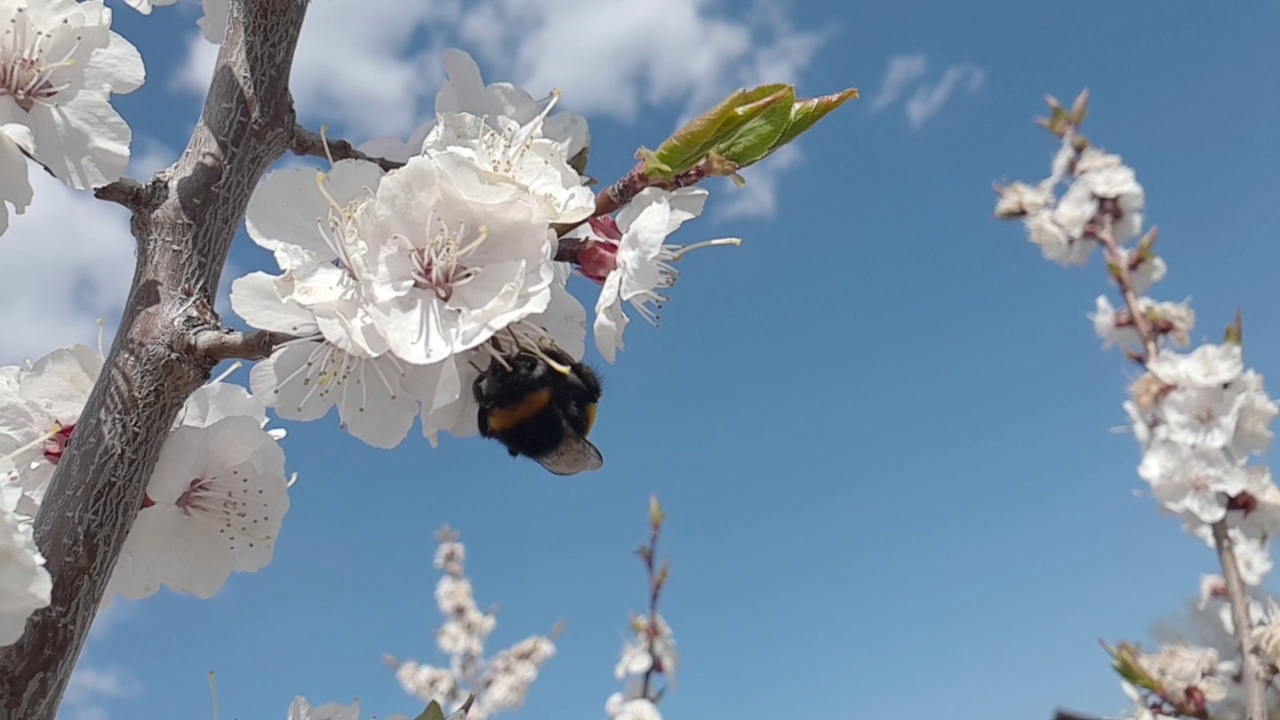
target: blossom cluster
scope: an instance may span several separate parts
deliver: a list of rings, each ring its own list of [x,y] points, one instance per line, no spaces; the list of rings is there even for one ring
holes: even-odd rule
[[[623,691],[611,694],[606,701],[605,709],[608,720],[662,720],[657,704],[674,681],[679,658],[673,633],[668,623],[659,612],[659,604],[670,575],[669,562],[665,561],[659,565],[656,560],[657,547],[666,515],[655,495],[650,501],[649,522],[650,540],[637,551],[647,570],[649,605],[649,615],[632,615],[631,626],[634,637],[625,643],[618,663],[615,668],[615,677],[625,683]],[[659,686],[658,679],[663,679],[663,686]]]
[[[8,205],[21,215],[31,202],[33,193],[28,177],[27,158],[31,158],[71,188],[83,190],[99,187],[119,179],[129,162],[131,130],[110,102],[111,95],[131,93],[142,85],[146,74],[137,48],[111,29],[112,11],[99,0],[0,0],[0,139],[0,233],[9,225]]]
[[[266,408],[241,387],[218,379],[200,388],[186,401],[160,451],[158,462],[147,484],[142,505],[107,585],[104,606],[117,596],[136,600],[153,596],[162,584],[174,591],[206,599],[217,593],[233,572],[256,572],[271,561],[282,521],[289,507],[284,454],[278,443],[285,431],[267,428]],[[31,523],[43,502],[56,469],[76,431],[90,393],[104,365],[101,351],[77,345],[56,350],[25,367],[0,367],[0,448],[6,473],[0,480],[0,521],[6,529],[4,553],[20,553],[4,561],[6,583],[0,589],[0,629],[16,622],[17,634],[0,633],[0,643],[15,642],[29,614],[49,603],[50,581],[31,538]],[[20,582],[9,582],[11,565],[21,571]]]
[[[1234,557],[1227,561],[1246,586],[1259,587],[1272,567],[1268,539],[1280,529],[1280,491],[1269,469],[1259,461],[1273,442],[1272,426],[1280,407],[1266,392],[1262,375],[1245,367],[1242,324],[1239,317],[1220,343],[1206,343],[1187,352],[1196,317],[1188,301],[1159,301],[1146,294],[1169,273],[1167,263],[1156,252],[1157,230],[1143,231],[1145,192],[1134,172],[1119,156],[1092,147],[1077,131],[1086,111],[1086,94],[1068,111],[1051,101],[1053,116],[1043,124],[1062,140],[1048,177],[1035,185],[1017,183],[997,188],[996,217],[1020,220],[1045,258],[1065,266],[1084,265],[1092,254],[1100,251],[1121,300],[1115,304],[1105,295],[1097,297],[1091,320],[1105,348],[1119,347],[1144,370],[1130,385],[1124,409],[1143,454],[1136,471],[1164,512],[1180,517],[1187,532],[1217,549],[1228,548]],[[1154,654],[1144,654],[1128,645],[1124,659],[1125,691],[1135,704],[1135,715],[1145,720],[1157,715],[1204,716],[1207,704],[1227,702],[1240,693],[1239,660],[1220,662],[1216,650],[1171,645]],[[1276,664],[1280,662],[1280,630],[1271,627],[1278,608],[1272,601],[1267,610],[1255,602],[1250,613],[1253,637]],[[1202,587],[1205,603],[1228,596],[1224,579],[1212,575]],[[1224,604],[1220,614],[1225,630],[1233,632],[1231,608]]]
[[[251,240],[274,254],[280,273],[253,272],[234,281],[231,306],[252,327],[293,337],[252,369],[251,386],[283,419],[318,420],[335,407],[347,432],[375,447],[397,447],[420,415],[424,434],[434,446],[441,431],[459,437],[476,435],[478,407],[471,386],[489,364],[520,348],[535,351],[549,343],[580,361],[585,351],[586,309],[566,288],[574,265],[556,260],[561,238],[582,245],[577,265],[582,275],[600,285],[594,324],[595,344],[605,358],[614,361],[627,320],[624,302],[651,323],[677,273],[672,264],[689,249],[666,244],[666,237],[702,212],[707,194],[703,188],[646,189],[614,216],[595,217],[596,199],[575,164],[590,140],[585,119],[568,113],[552,114],[559,94],[541,101],[507,84],[484,85],[474,60],[460,50],[446,54],[447,81],[436,100],[436,118],[414,135],[422,141],[411,149],[383,139],[372,143],[404,161],[390,172],[368,159],[339,160],[326,173],[304,168],[279,170],[262,179],[249,204],[246,220]]]
[[[72,189],[87,190],[103,187],[121,178],[129,162],[132,130],[111,104],[111,96],[132,93],[145,83],[145,66],[136,47],[112,29],[113,13],[102,0],[0,0],[0,103],[0,234],[9,228],[9,208],[22,215],[33,199],[26,160],[33,160]],[[230,15],[230,0],[202,0],[205,15],[197,21],[206,40],[221,44]],[[148,15],[154,6],[173,5],[177,0],[125,0],[127,6]]]
[[[405,691],[425,703],[436,702],[452,713],[464,708],[464,715],[471,720],[486,720],[502,712],[520,709],[541,668],[556,654],[554,639],[559,629],[546,636],[531,636],[498,653],[489,660],[484,657],[486,640],[496,625],[496,610],[481,611],[476,602],[472,585],[465,572],[466,550],[457,533],[446,526],[436,535],[439,542],[434,561],[435,567],[443,571],[435,589],[435,598],[444,622],[436,634],[437,648],[449,658],[448,667],[426,665],[413,660],[400,661],[388,655],[386,662],[395,669],[397,679]]]

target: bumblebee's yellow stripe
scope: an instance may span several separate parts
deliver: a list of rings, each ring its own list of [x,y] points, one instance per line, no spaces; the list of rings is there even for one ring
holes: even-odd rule
[[[597,415],[597,405],[594,403],[590,403],[585,407],[586,429],[584,435],[588,435],[591,431],[596,421]]]
[[[488,423],[490,430],[500,433],[508,431],[533,417],[546,408],[551,402],[552,394],[550,388],[543,388],[527,396],[515,405],[503,408],[495,408],[488,413]]]

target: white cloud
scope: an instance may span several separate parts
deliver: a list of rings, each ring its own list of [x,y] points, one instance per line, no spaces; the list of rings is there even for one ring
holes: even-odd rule
[[[144,690],[141,683],[128,672],[117,667],[111,667],[95,664],[91,657],[92,650],[106,639],[111,631],[131,614],[134,603],[117,598],[106,609],[100,610],[94,620],[85,648],[80,657],[71,677],[58,714],[58,720],[109,720],[109,703],[138,695]]]
[[[922,83],[911,98],[906,102],[905,110],[908,121],[913,129],[917,129],[940,111],[958,88],[969,94],[977,93],[985,82],[985,71],[971,65],[953,65],[947,69],[940,80],[934,84]]]
[[[921,54],[895,56],[890,59],[881,83],[881,89],[870,105],[871,112],[878,112],[893,105],[914,87],[914,91],[904,105],[905,115],[911,128],[918,129],[939,112],[959,89],[972,95],[982,88],[985,82],[985,72],[980,68],[969,63],[954,64],[946,68],[939,79],[932,83],[924,80],[927,68],[926,57]]]
[[[208,89],[216,62],[219,47],[205,40],[200,33],[192,33],[187,39],[186,56],[170,80],[169,85],[171,90],[188,92],[203,98]]]
[[[825,32],[796,31],[777,4],[768,2],[722,4],[704,0],[489,0],[467,10],[460,21],[459,33],[467,46],[535,94],[563,88],[566,106],[580,112],[632,120],[646,107],[672,107],[687,113],[705,109],[737,87],[775,81],[795,82],[804,71],[827,36]]]
[[[401,0],[332,0],[310,5],[294,61],[290,87],[302,122],[313,125],[339,123],[350,130],[372,136],[406,134],[420,123],[421,109],[433,101],[443,75],[437,43],[428,42],[426,48],[419,48],[424,30],[447,26],[456,18],[458,2],[405,2]],[[172,87],[203,96],[211,79],[218,48],[194,32],[188,38],[187,57],[174,78]]]
[[[508,79],[538,96],[562,88],[565,107],[584,114],[630,121],[655,108],[675,111],[683,117],[704,110],[737,87],[800,80],[831,30],[805,31],[795,29],[776,0],[730,3],[713,0],[496,0],[409,2],[398,0],[333,0],[311,4],[295,60],[291,85],[302,123],[340,125],[355,143],[379,136],[406,137],[430,112],[442,77],[441,52],[454,45],[472,52],[490,82]],[[211,76],[217,49],[193,32],[186,60],[172,80],[173,87],[203,96]]]
[[[109,339],[119,319],[133,274],[135,244],[129,228],[129,213],[122,207],[95,199],[90,193],[71,190],[33,165],[29,174],[35,192],[33,202],[24,214],[13,216],[10,229],[0,239],[0,304],[0,363],[13,364],[45,354],[58,347],[80,342],[96,347],[98,333],[97,318],[106,319]]]
[[[159,171],[172,165],[179,156],[179,152],[150,137],[135,134],[132,145],[130,161],[125,175],[145,183]]]
[[[106,720],[109,716],[107,705],[111,702],[138,695],[142,690],[141,684],[129,674],[117,668],[96,667],[86,663],[83,654],[71,677],[58,714],[59,720]]]
[[[908,87],[924,76],[926,69],[926,58],[923,54],[894,56],[890,59],[882,82],[880,91],[870,104],[870,111],[875,112],[885,109],[894,103],[901,97]]]
[[[801,164],[802,157],[795,145],[787,145],[775,152],[759,165],[748,168],[739,172],[748,183],[739,189],[726,179],[712,198],[724,201],[716,214],[723,220],[761,218],[770,218],[776,214],[778,189],[784,172]]]

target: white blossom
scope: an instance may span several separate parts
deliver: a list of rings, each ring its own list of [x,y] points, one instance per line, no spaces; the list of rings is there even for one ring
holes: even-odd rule
[[[587,219],[595,209],[595,195],[563,157],[561,145],[542,136],[542,122],[551,105],[543,113],[525,124],[503,117],[482,117],[467,113],[441,113],[435,126],[423,143],[423,153],[438,160],[443,156],[455,155],[468,161],[488,176],[481,175],[482,185],[465,185],[460,188],[469,198],[468,187],[482,187],[488,194],[488,185],[500,183],[520,188],[537,202],[538,216],[547,223],[575,223]]]
[[[621,693],[615,693],[609,697],[606,703],[606,714],[610,720],[662,720],[662,716],[656,705],[651,700],[643,698],[626,699]]]
[[[383,175],[380,167],[367,161],[347,160],[337,162],[326,176],[306,168],[279,170],[265,177],[255,189],[246,212],[246,225],[251,239],[274,254],[285,275],[274,279],[274,293],[260,286],[237,301],[233,286],[233,309],[252,326],[270,330],[284,324],[280,331],[300,335],[316,331],[330,344],[343,351],[371,359],[386,352],[390,344],[373,325],[369,295],[372,273],[369,256],[373,251],[361,224]],[[307,313],[290,313],[293,304]]]
[[[1230,449],[1234,456],[1238,458],[1263,454],[1269,449],[1273,436],[1270,426],[1280,412],[1280,407],[1266,393],[1263,386],[1263,376],[1255,371],[1249,370],[1243,373],[1232,384],[1232,389],[1240,393],[1236,428],[1230,444]]]
[[[488,716],[504,711],[517,709],[521,707],[533,683],[537,678],[541,667],[555,655],[555,645],[550,639],[542,636],[532,636],[501,652],[486,667],[484,680],[485,691],[479,704],[481,713]]]
[[[100,354],[84,345],[75,345],[55,350],[33,362],[29,369],[7,368],[8,381],[0,389],[0,452],[11,460],[17,471],[17,483],[24,491],[19,503],[19,512],[33,516],[69,443],[91,390],[101,372],[103,360]]]
[[[1119,247],[1120,262],[1129,269],[1131,288],[1139,295],[1145,294],[1154,284],[1163,280],[1167,276],[1168,270],[1167,265],[1161,256],[1152,254],[1144,257],[1135,264],[1134,259],[1139,251],[1128,248]]]
[[[146,500],[127,538],[109,588],[117,594],[136,600],[152,596],[162,583],[175,591],[206,599],[217,593],[232,572],[255,572],[270,563],[284,515],[289,508],[284,455],[274,439],[253,416],[233,415],[221,418],[205,427],[179,426],[166,441],[146,490]]]
[[[1044,258],[1063,266],[1083,266],[1097,246],[1097,241],[1070,234],[1053,211],[1045,209],[1030,214],[1023,220],[1029,240],[1040,248]]]
[[[1143,188],[1137,181],[1135,172],[1127,166],[1118,165],[1090,170],[1078,176],[1077,183],[1082,185],[1096,198],[1113,201],[1115,211],[1119,212],[1119,217],[1114,220],[1112,232],[1115,241],[1120,244],[1140,233],[1142,227],[1145,204],[1145,194]]]
[[[461,577],[464,569],[466,557],[465,545],[454,540],[440,542],[434,558],[434,567],[444,570],[451,576]]]
[[[283,419],[307,422],[323,418],[336,406],[344,430],[375,448],[394,448],[406,437],[419,410],[418,401],[405,389],[406,375],[420,371],[414,366],[398,362],[389,355],[368,359],[344,352],[327,343],[314,340],[303,340],[289,343],[278,349],[268,358],[255,364],[250,374],[250,385],[254,395],[260,398]]]
[[[1209,344],[1201,345],[1188,354],[1181,354],[1164,349],[1147,363],[1147,371],[1166,384],[1179,387],[1219,387],[1233,382],[1244,373],[1242,348],[1238,344],[1228,343],[1220,345]]]
[[[707,246],[741,244],[739,238],[723,238],[685,246],[666,244],[665,239],[686,222],[701,214],[708,192],[700,188],[685,188],[673,192],[647,187],[614,218],[593,218],[590,223],[575,230],[571,236],[588,238],[591,242],[579,255],[580,268],[584,275],[602,285],[595,309],[594,334],[596,347],[607,361],[615,362],[617,350],[623,348],[622,335],[629,321],[622,304],[626,302],[647,321],[656,326],[658,318],[657,309],[670,299],[658,291],[674,286],[679,274],[674,266],[688,251]]]
[[[391,352],[410,363],[429,364],[480,345],[506,326],[547,308],[553,278],[554,235],[526,189],[479,168],[458,154],[443,152],[431,157],[416,157],[383,179],[362,232],[376,252],[372,290],[377,307],[371,319],[389,342]]]
[[[1009,185],[997,188],[998,199],[995,211],[995,215],[1000,218],[1008,218],[1021,217],[1040,212],[1053,204],[1055,198],[1048,188],[1037,186],[1031,186],[1021,182],[1015,182]]]
[[[49,605],[52,586],[51,576],[44,566],[45,561],[35,543],[31,518],[18,512],[18,502],[22,492],[17,486],[0,480],[0,647],[9,645],[19,640],[24,632],[27,620],[35,612]],[[13,468],[0,468],[0,472],[11,473]]]
[[[1192,447],[1202,447],[1220,450],[1228,446],[1236,433],[1241,397],[1239,391],[1229,387],[1174,387],[1162,399],[1159,406],[1164,425],[1164,437],[1173,442]]]
[[[279,277],[256,271],[232,283],[231,306],[252,327],[300,337],[277,348],[270,358],[256,364],[250,374],[253,392],[284,419],[311,421],[324,417],[336,404],[344,429],[374,447],[392,448],[404,440],[420,407],[417,398],[404,387],[427,370],[389,357],[390,344],[374,324],[371,290],[373,271],[367,264],[371,250],[360,230],[383,174],[374,163],[340,160],[323,179],[305,169],[277,171],[263,180],[250,202],[246,220],[251,239],[272,252],[284,273]]]
[[[457,683],[451,670],[420,664],[414,661],[408,661],[398,665],[395,672],[397,680],[405,691],[424,702],[438,701],[442,705],[458,691]]]
[[[0,0],[0,107],[0,133],[24,149],[62,181],[75,189],[91,189],[119,179],[129,161],[131,130],[111,104],[110,95],[131,93],[144,83],[144,66],[136,48],[111,29],[112,13],[100,0],[38,0]],[[24,167],[20,174],[12,156],[12,144],[0,143],[0,161],[10,172],[6,177],[4,199],[14,202],[30,196]]]
[[[1268,549],[1269,541],[1264,538],[1250,535],[1242,527],[1228,525],[1227,536],[1232,544],[1242,579],[1249,586],[1258,586],[1274,566]],[[1210,548],[1216,547],[1211,525],[1205,522],[1184,516],[1185,528],[1189,534],[1198,537]]]
[[[1190,687],[1199,690],[1208,702],[1219,702],[1226,697],[1225,677],[1229,677],[1229,665],[1219,660],[1217,650],[1177,644],[1164,645],[1157,653],[1143,654],[1138,658],[1138,664],[1167,692],[1174,697],[1186,697],[1186,692]]]
[[[1228,498],[1242,493],[1248,484],[1244,470],[1227,460],[1219,450],[1208,448],[1192,448],[1171,442],[1159,442],[1147,449],[1138,470],[1140,476],[1151,485],[1154,494],[1169,511],[1176,513],[1188,513],[1204,523],[1213,523],[1225,518]]]
[[[502,119],[513,121],[518,125],[526,125],[542,114],[549,101],[555,96],[536,101],[528,92],[509,83],[484,83],[478,66],[467,52],[449,48],[443,57],[446,79],[435,100],[435,113],[440,114],[465,113],[482,118],[496,131],[503,131]],[[542,125],[543,136],[555,142],[564,160],[572,160],[589,145],[590,139],[587,121],[583,116],[572,113],[559,112],[546,117]],[[406,143],[394,138],[375,138],[361,145],[358,149],[369,155],[401,162],[421,153],[428,134],[436,127],[437,119],[433,117],[412,133]]]
[[[492,83],[485,86],[478,66],[470,55],[461,50],[451,49],[445,52],[443,58],[447,79],[436,97],[435,108],[437,113],[465,113],[486,118],[494,130],[503,130],[498,118],[505,118],[521,126],[527,125],[545,112],[548,100],[536,101],[528,92],[509,83]],[[590,139],[587,121],[583,116],[572,113],[562,112],[549,115],[543,123],[542,134],[559,145],[563,159],[571,160],[589,145]]]

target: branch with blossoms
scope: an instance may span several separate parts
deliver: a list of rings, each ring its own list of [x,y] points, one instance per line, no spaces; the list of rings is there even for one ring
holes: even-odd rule
[[[496,610],[480,611],[475,601],[472,586],[466,575],[466,549],[457,533],[446,525],[436,536],[439,542],[433,564],[443,572],[435,591],[436,602],[445,621],[436,634],[437,646],[450,660],[447,668],[384,656],[405,692],[428,705],[416,720],[484,720],[521,707],[542,666],[555,655],[555,641],[563,626],[559,624],[548,636],[532,636],[485,661],[483,644],[496,625]],[[611,694],[605,703],[609,720],[662,720],[657,705],[674,678],[678,659],[672,631],[658,611],[659,599],[669,577],[669,561],[655,562],[658,542],[666,516],[656,497],[651,497],[649,509],[649,539],[638,551],[648,573],[648,616],[633,616],[631,626],[636,638],[626,643],[614,675],[627,682],[625,691]],[[359,700],[350,705],[331,703],[313,708],[304,697],[296,697],[289,710],[289,720],[360,720]],[[386,720],[408,720],[407,716],[391,715]],[[665,680],[662,688],[656,687],[659,679]]]
[[[124,177],[133,133],[112,105],[112,96],[136,91],[147,77],[137,48],[111,29],[112,14],[100,0],[0,0],[0,16],[14,28],[0,40],[0,55],[22,61],[0,73],[0,102],[8,119],[0,131],[0,231],[30,203],[29,159],[69,186],[131,209],[138,264],[110,352],[87,357],[82,348],[65,348],[2,378],[0,401],[7,409],[0,456],[0,719],[53,720],[97,610],[114,596],[147,597],[162,586],[201,598],[212,597],[232,572],[256,572],[268,564],[289,502],[278,429],[266,430],[268,408],[280,420],[312,423],[335,413],[344,432],[376,448],[397,448],[418,424],[425,442],[483,435],[559,474],[599,469],[604,457],[588,440],[600,399],[600,380],[584,366],[589,312],[568,286],[576,273],[594,295],[593,343],[608,363],[615,362],[632,315],[654,324],[680,274],[674,266],[696,248],[741,243],[737,237],[674,245],[669,237],[703,213],[708,196],[704,179],[729,177],[768,158],[857,94],[857,89],[804,100],[786,83],[739,90],[651,150],[640,148],[638,166],[597,196],[585,168],[592,146],[585,117],[558,111],[559,91],[539,99],[507,83],[486,83],[465,51],[447,51],[434,116],[405,142],[376,138],[357,147],[299,126],[288,73],[309,3],[292,0],[205,0],[204,38],[220,46],[201,115],[180,158],[144,184]],[[231,306],[250,329],[227,328],[213,308],[231,244],[243,223],[251,241],[271,252],[280,272],[251,272],[231,283]],[[227,359],[253,360],[246,389],[208,381],[215,366]],[[288,153],[325,158],[329,167],[268,170]],[[532,381],[537,412],[503,389]],[[544,424],[544,433],[512,433],[512,418]],[[175,0],[127,0],[144,15]],[[489,709],[491,689],[478,692],[472,714]]]
[[[665,558],[659,566],[656,561],[657,548],[666,515],[656,496],[651,496],[649,516],[650,538],[637,552],[647,570],[648,590],[648,615],[632,615],[631,628],[636,637],[624,646],[621,659],[615,669],[617,679],[627,682],[624,691],[612,694],[606,702],[606,713],[610,720],[662,720],[657,705],[674,681],[678,660],[676,645],[671,628],[659,612],[660,597],[670,577],[670,561]],[[658,687],[658,680],[662,680],[662,687]]]
[[[435,599],[445,622],[436,633],[437,647],[450,659],[447,667],[426,665],[413,660],[400,661],[389,655],[383,657],[386,664],[394,669],[397,680],[405,691],[425,703],[437,703],[452,714],[461,712],[470,720],[487,720],[503,712],[520,709],[541,668],[556,652],[555,642],[563,628],[559,622],[547,636],[533,635],[488,659],[484,657],[486,640],[496,626],[496,607],[482,612],[475,601],[473,586],[466,575],[466,550],[457,532],[446,526],[435,535],[439,543],[434,560],[435,567],[444,571],[435,589]]]
[[[1280,613],[1260,612],[1247,593],[1270,571],[1269,537],[1280,529],[1280,493],[1267,466],[1255,461],[1268,450],[1274,433],[1269,429],[1280,408],[1264,391],[1262,375],[1244,367],[1243,324],[1239,313],[1220,344],[1205,344],[1184,355],[1169,346],[1187,347],[1196,316],[1187,302],[1156,301],[1145,293],[1169,272],[1165,261],[1156,253],[1157,229],[1142,232],[1146,196],[1133,171],[1116,155],[1097,149],[1079,132],[1088,111],[1088,93],[1082,93],[1069,110],[1049,97],[1050,117],[1037,121],[1061,142],[1049,176],[1035,186],[1019,182],[997,188],[996,217],[1020,221],[1045,258],[1064,266],[1083,266],[1095,250],[1101,250],[1108,276],[1122,300],[1118,310],[1105,295],[1098,296],[1092,322],[1105,347],[1118,346],[1145,372],[1132,383],[1124,407],[1143,454],[1137,471],[1164,512],[1180,517],[1186,530],[1215,550],[1222,575],[1211,583],[1211,597],[1227,601],[1223,622],[1234,635],[1239,660],[1220,660],[1215,649],[1173,644],[1149,654],[1127,643],[1109,651],[1139,720],[1161,717],[1208,718],[1219,709],[1239,705],[1251,720],[1266,720],[1269,688],[1280,660],[1280,641],[1267,642]]]

